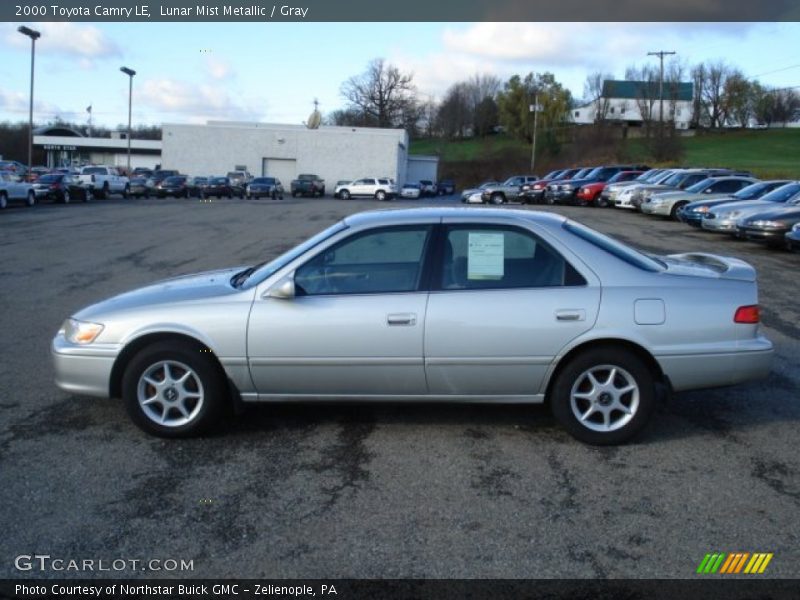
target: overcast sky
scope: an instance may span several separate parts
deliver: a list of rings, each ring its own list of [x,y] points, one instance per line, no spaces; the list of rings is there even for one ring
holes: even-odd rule
[[[317,97],[325,114],[343,105],[339,91],[342,81],[363,71],[368,61],[379,56],[412,73],[420,94],[439,99],[450,84],[478,73],[493,73],[504,79],[515,73],[550,71],[579,98],[583,96],[583,83],[588,73],[601,70],[621,79],[626,66],[658,62],[647,51],[674,50],[687,67],[704,60],[724,60],[767,85],[786,87],[800,85],[800,23],[620,23],[486,23],[464,24],[414,23],[268,23],[102,23],[32,23],[43,35],[37,42],[34,120],[40,124],[57,117],[85,124],[91,104],[94,123],[112,126],[127,122],[128,78],[118,70],[124,65],[134,69],[133,125],[169,122],[203,122],[209,119],[299,123],[307,118]],[[16,31],[18,24],[0,24],[0,120],[27,121],[31,41]]]

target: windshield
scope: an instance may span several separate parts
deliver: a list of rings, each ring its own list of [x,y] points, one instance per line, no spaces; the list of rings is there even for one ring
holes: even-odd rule
[[[573,177],[573,179],[580,179],[585,177],[593,170],[590,168],[586,168],[579,170]]]
[[[776,185],[774,182],[758,182],[743,188],[731,196],[742,200],[757,199],[767,191]]]
[[[54,175],[50,174],[52,175],[45,175],[39,178],[39,182],[46,183],[56,182],[60,181],[63,176],[64,175]]]
[[[315,235],[269,262],[262,262],[237,274],[232,278],[231,283],[236,287],[247,289],[259,283],[273,274],[287,264],[309,250],[347,228],[347,226],[342,220]]]
[[[685,191],[691,193],[700,193],[704,191],[708,187],[712,185],[716,180],[710,179],[705,179],[686,188]]]
[[[215,177],[209,181],[213,184],[219,185],[226,184],[228,180],[224,177]]]
[[[763,196],[760,200],[779,203],[783,203],[799,193],[800,193],[800,182],[795,182],[783,186]]]
[[[639,251],[619,241],[575,221],[567,220],[563,225],[564,229],[635,267],[648,271],[655,272],[663,270],[666,266],[663,262],[652,256]]]
[[[658,182],[664,184],[664,185],[676,187],[687,177],[686,173],[679,172],[673,174],[666,179]]]
[[[82,174],[105,174],[107,170],[103,167],[87,167],[83,169]]]

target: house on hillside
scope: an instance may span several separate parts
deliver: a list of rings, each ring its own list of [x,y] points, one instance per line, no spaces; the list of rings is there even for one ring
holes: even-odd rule
[[[661,106],[658,81],[636,81],[604,80],[601,97],[589,103],[572,109],[571,116],[573,122],[577,124],[589,124],[599,121],[607,121],[634,126],[641,126],[647,121],[659,122],[661,115]],[[674,121],[676,129],[688,129],[692,118],[693,108],[693,82],[669,82],[665,81],[663,85],[663,121]]]

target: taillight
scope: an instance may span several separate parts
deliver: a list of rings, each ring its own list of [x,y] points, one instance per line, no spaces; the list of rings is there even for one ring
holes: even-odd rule
[[[753,324],[759,323],[760,319],[759,305],[748,305],[746,306],[742,306],[737,309],[734,316],[734,323]]]

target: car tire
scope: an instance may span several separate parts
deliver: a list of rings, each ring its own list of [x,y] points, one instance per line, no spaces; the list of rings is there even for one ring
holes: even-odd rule
[[[594,201],[594,205],[597,207],[604,208],[608,207],[608,202],[603,198],[601,194],[599,194],[595,197]]]
[[[495,193],[490,196],[490,203],[494,205],[499,205],[503,204],[505,199],[503,195],[499,193]]]
[[[63,191],[62,199],[62,203],[67,204],[69,204],[71,200],[70,194],[68,190]]]
[[[26,206],[30,207],[34,206],[36,202],[35,193],[31,190],[30,190],[27,195],[26,200]]]
[[[686,202],[680,202],[675,204],[672,208],[670,212],[670,218],[677,221],[678,219],[678,212],[681,208],[687,204]]]
[[[5,192],[0,192],[0,209],[4,209],[8,207],[8,202],[7,193]]]
[[[111,195],[110,188],[107,182],[103,185],[102,192],[102,196],[104,199],[108,199]]]
[[[127,412],[134,423],[145,432],[161,437],[178,438],[198,436],[208,431],[219,421],[228,400],[228,392],[223,373],[208,350],[182,341],[163,341],[148,346],[136,354],[126,367],[122,381],[122,395]]]
[[[380,201],[384,201],[387,199],[387,195],[385,191],[381,190],[377,190],[375,194],[375,199]]]
[[[126,185],[123,190],[122,195],[123,199],[128,199],[130,196],[130,189],[129,185],[126,184]]]
[[[340,199],[344,200],[348,200],[351,196],[349,191],[345,189],[340,191],[339,194]]]
[[[639,433],[649,421],[656,405],[656,394],[653,373],[645,362],[634,353],[624,348],[606,346],[587,350],[574,356],[557,375],[550,393],[551,410],[558,421],[573,437],[585,443],[593,445],[612,445],[624,443]]]

